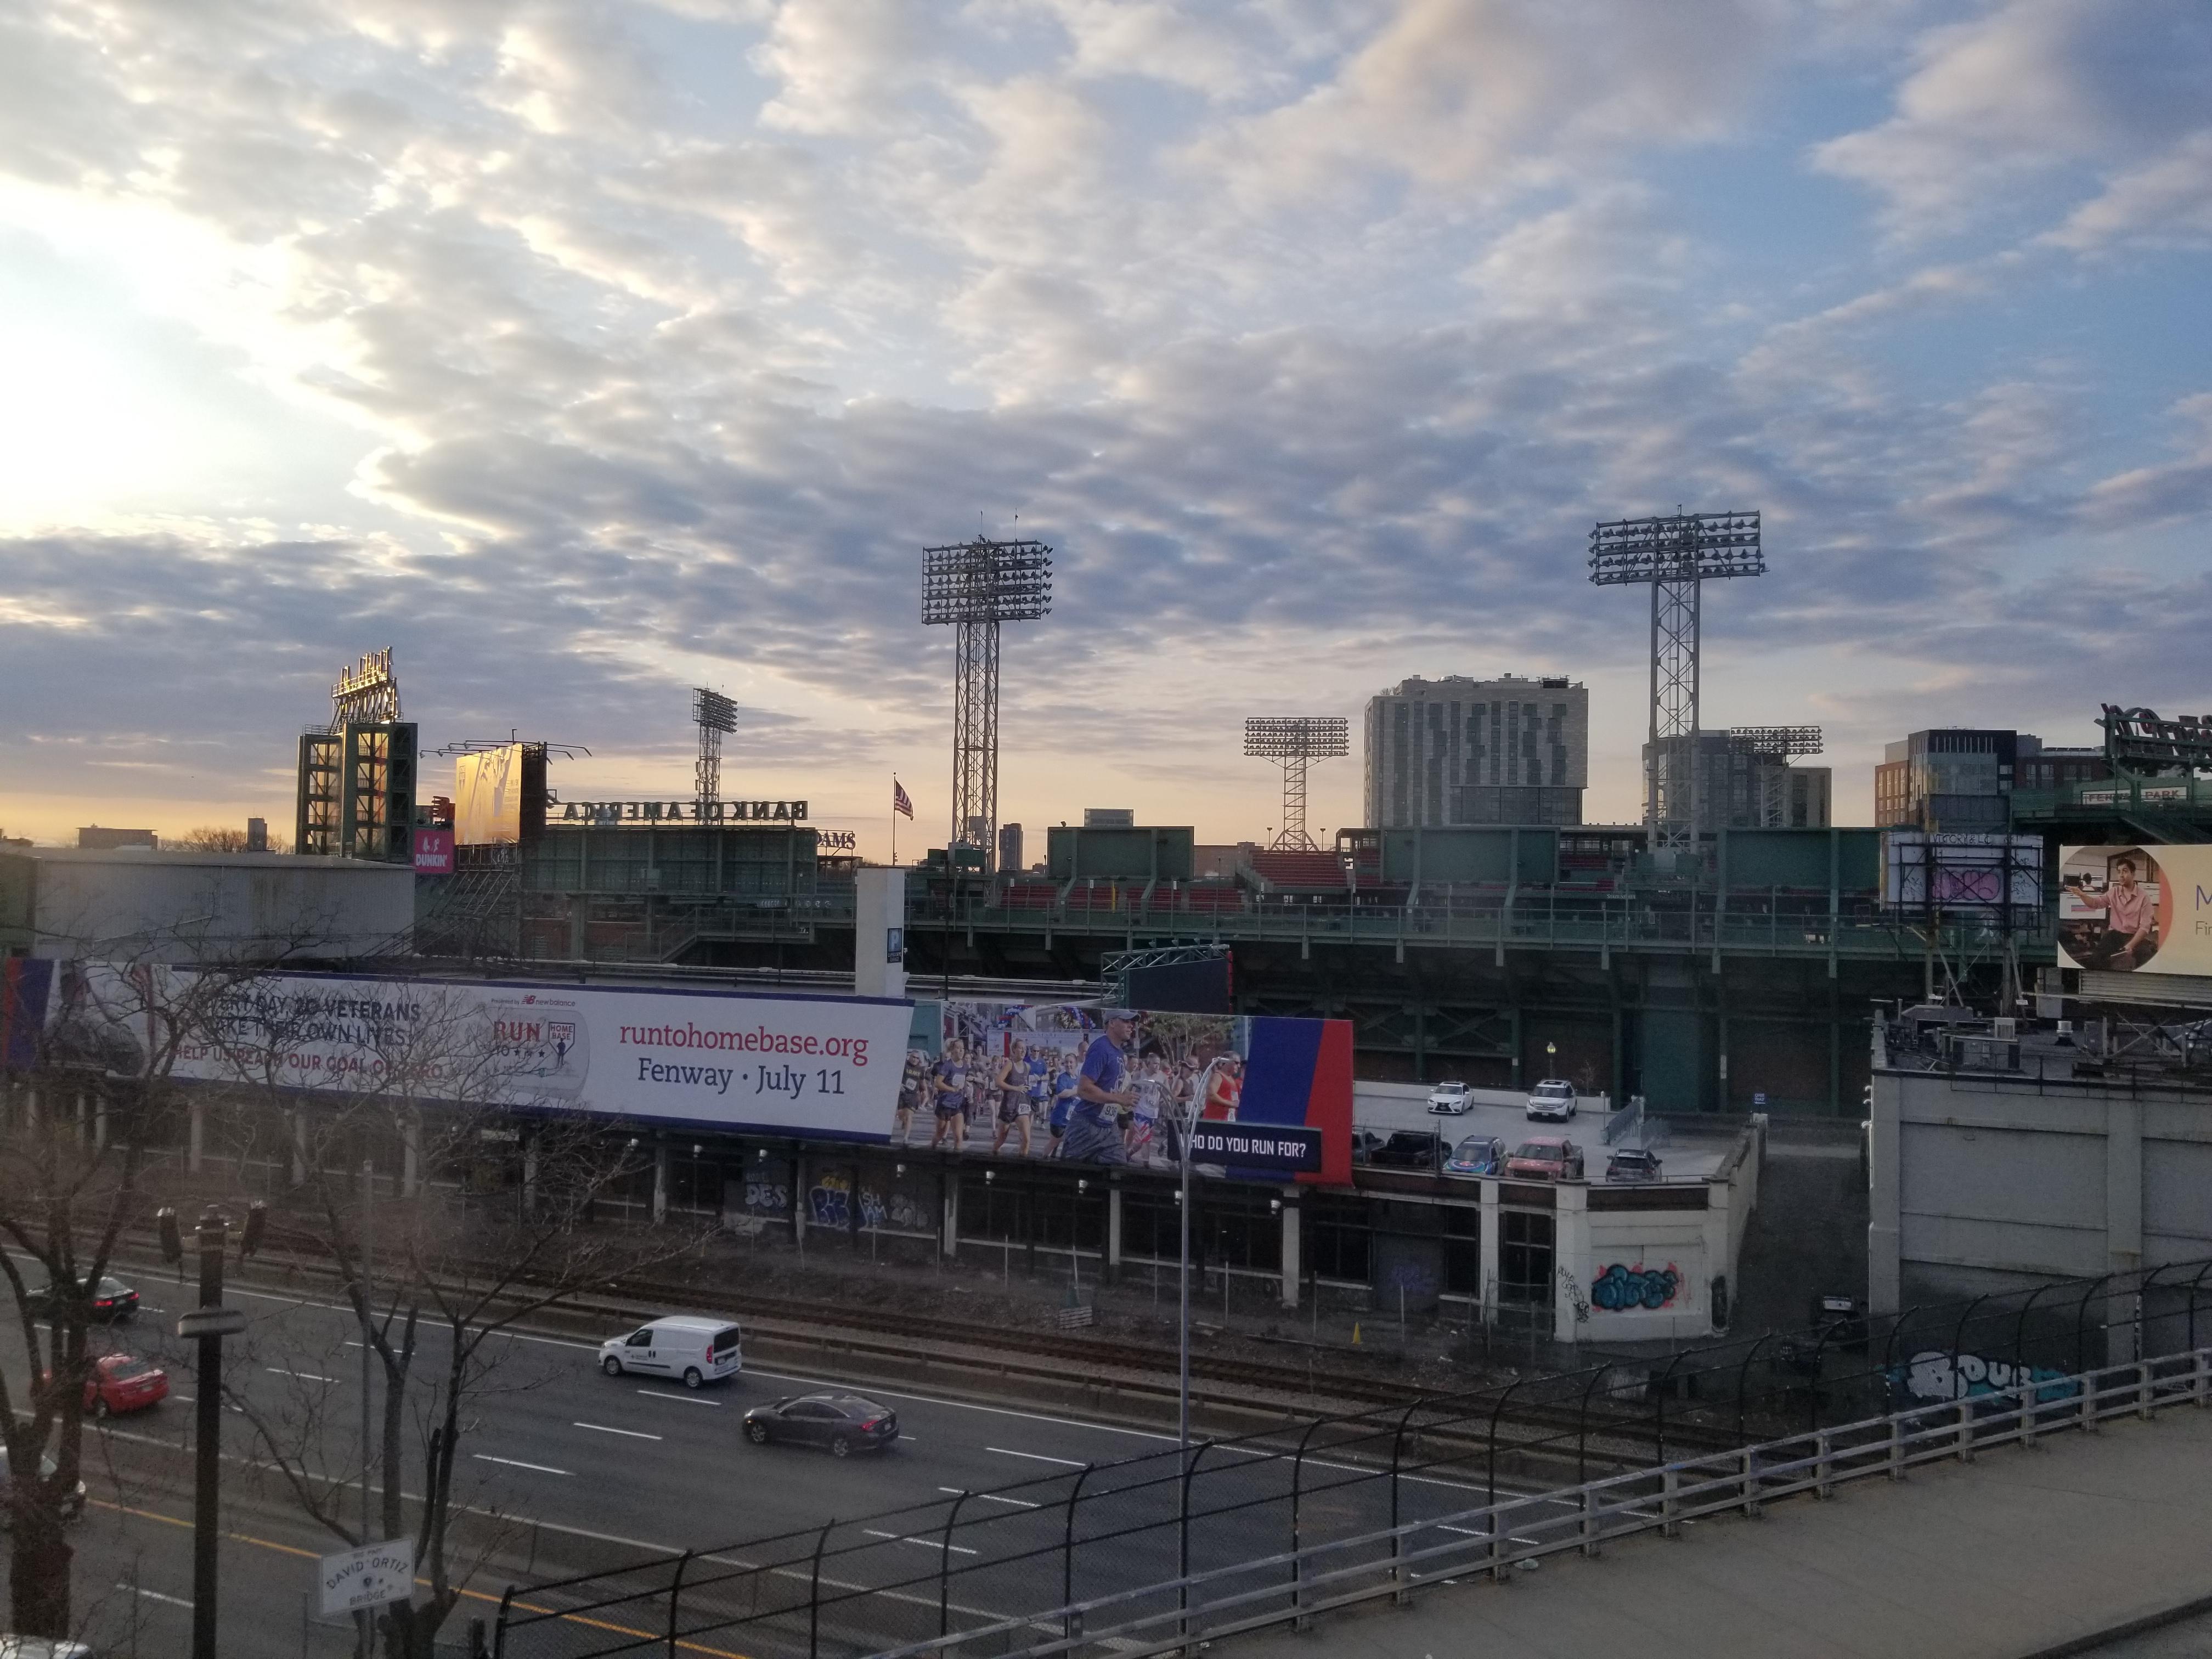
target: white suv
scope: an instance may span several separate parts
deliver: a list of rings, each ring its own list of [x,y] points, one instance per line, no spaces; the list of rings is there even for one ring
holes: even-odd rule
[[[1530,1120],[1565,1121],[1576,1116],[1578,1103],[1577,1092],[1571,1083],[1564,1079],[1553,1079],[1540,1081],[1526,1100],[1526,1114]]]
[[[1462,1115],[1470,1110],[1473,1103],[1469,1086],[1464,1081],[1448,1081],[1438,1084],[1428,1097],[1427,1109],[1430,1113],[1439,1115]]]

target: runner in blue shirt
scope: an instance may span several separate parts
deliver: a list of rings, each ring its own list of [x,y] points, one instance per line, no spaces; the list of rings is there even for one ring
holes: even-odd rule
[[[1132,1010],[1107,1010],[1104,1030],[1090,1042],[1078,1080],[1077,1099],[1060,1153],[1068,1160],[1124,1165],[1129,1161],[1120,1131],[1120,1115],[1134,1105],[1136,1095],[1128,1085],[1127,1055],[1135,1031],[1135,1017]]]

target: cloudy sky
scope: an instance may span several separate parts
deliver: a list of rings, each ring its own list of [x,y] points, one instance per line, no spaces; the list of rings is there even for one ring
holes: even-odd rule
[[[1005,659],[1005,815],[1037,826],[1111,804],[1225,840],[1275,823],[1272,775],[1237,752],[1245,714],[1346,714],[1409,673],[1570,672],[1593,688],[1593,817],[1634,817],[1648,617],[1636,593],[1587,585],[1589,522],[1688,506],[1764,509],[1770,574],[1708,590],[1706,723],[1818,721],[1828,730],[1841,821],[1867,822],[1880,743],[1925,724],[2003,724],[2087,743],[2098,701],[2212,706],[2212,8],[2201,0],[668,0],[620,5],[466,0],[3,0],[0,21],[0,830],[59,839],[83,823],[289,822],[291,749],[343,659],[390,643],[426,744],[519,732],[591,747],[555,777],[569,796],[689,793],[688,685],[716,684],[742,705],[726,792],[799,796],[880,854],[894,769],[939,841],[948,806],[950,643],[917,621],[920,547],[985,530],[1041,537],[1057,550],[1054,615],[1009,635]],[[1358,757],[1317,772],[1312,822],[1330,830],[1358,816]]]

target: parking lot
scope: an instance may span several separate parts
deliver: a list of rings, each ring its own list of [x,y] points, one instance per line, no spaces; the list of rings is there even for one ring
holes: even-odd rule
[[[1431,1085],[1358,1082],[1354,1090],[1355,1127],[1382,1137],[1403,1129],[1440,1133],[1447,1152],[1469,1135],[1491,1135],[1504,1140],[1508,1152],[1534,1134],[1564,1134],[1583,1150],[1589,1179],[1602,1181],[1606,1158],[1612,1150],[1602,1139],[1602,1128],[1611,1112],[1607,1097],[1583,1097],[1576,1116],[1569,1122],[1531,1121],[1525,1114],[1526,1092],[1489,1090],[1471,1090],[1469,1109],[1456,1115],[1431,1115],[1426,1108]],[[1669,1181],[1701,1178],[1714,1172],[1734,1144],[1734,1134],[1692,1137],[1661,1121],[1625,1139],[1621,1145],[1652,1149],[1662,1160],[1663,1177]]]

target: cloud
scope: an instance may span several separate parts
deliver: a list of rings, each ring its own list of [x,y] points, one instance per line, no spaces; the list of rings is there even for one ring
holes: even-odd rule
[[[1915,237],[1956,231],[2014,208],[2018,186],[2057,169],[2127,161],[2161,147],[2203,120],[2204,79],[2212,64],[2212,13],[2191,0],[2009,0],[1973,20],[1928,30],[1911,47],[1911,71],[1898,88],[1893,113],[1881,125],[1829,139],[1813,149],[1814,166],[1878,192],[1892,230]]]

